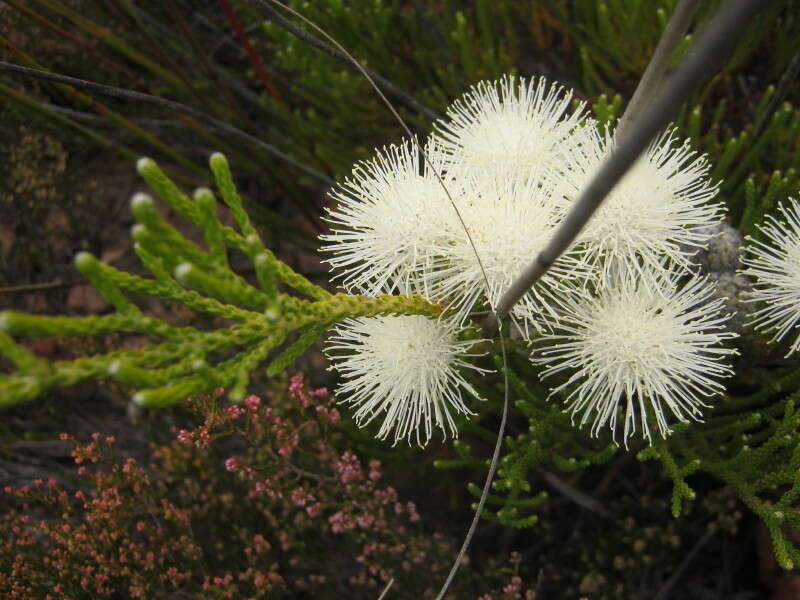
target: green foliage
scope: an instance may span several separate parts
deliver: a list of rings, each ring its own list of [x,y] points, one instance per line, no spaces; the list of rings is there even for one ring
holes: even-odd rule
[[[800,410],[796,405],[800,395],[800,369],[794,367],[783,371],[782,376],[763,380],[761,387],[749,395],[729,395],[717,403],[703,423],[677,424],[667,439],[656,437],[652,446],[641,449],[635,454],[640,461],[657,460],[672,483],[671,512],[675,518],[688,513],[697,495],[688,480],[697,473],[706,473],[731,489],[768,527],[779,563],[787,570],[800,563],[800,549],[791,541],[787,529],[800,527],[800,512],[795,501],[800,495]],[[548,400],[546,391],[535,383],[537,377],[529,365],[515,359],[509,372],[509,395],[512,408],[511,421],[519,432],[507,434],[493,493],[488,498],[484,518],[517,528],[535,525],[549,493],[534,488],[534,482],[541,481],[545,471],[553,469],[571,477],[576,482],[596,465],[607,463],[617,454],[618,447],[604,434],[597,440],[586,439],[554,399]],[[489,462],[477,460],[468,441],[460,440],[452,444],[458,459],[439,459],[433,464],[440,468],[457,468],[487,471]],[[479,424],[466,424],[463,428],[469,438],[491,443],[496,432]],[[487,396],[494,399],[491,410],[482,411],[481,420],[499,412],[501,391],[495,387],[493,393],[486,389]],[[481,489],[468,483],[469,492],[478,497]]]
[[[232,24],[202,9],[204,28],[190,26],[188,16],[148,1],[134,11],[123,3],[115,14],[97,6],[88,14],[77,12],[66,0],[38,0],[30,6],[13,1],[18,28],[32,36],[53,35],[54,27],[75,29],[61,44],[77,54],[75,74],[125,85],[143,81],[147,91],[183,101],[263,139],[279,149],[278,160],[251,144],[222,136],[194,120],[180,119],[181,128],[143,128],[111,103],[90,101],[81,92],[64,88],[56,103],[94,112],[113,121],[125,136],[109,135],[85,120],[52,109],[42,91],[2,85],[0,95],[16,111],[87,136],[91,143],[112,148],[128,158],[146,150],[201,178],[204,171],[194,160],[173,151],[173,131],[181,131],[181,140],[222,149],[245,174],[288,196],[310,222],[316,220],[320,207],[307,187],[317,185],[279,157],[290,157],[330,177],[346,172],[354,162],[402,132],[360,74],[271,21],[251,2],[232,3],[239,20],[254,24],[246,39],[271,61],[267,68],[240,48],[243,41],[221,44]],[[676,0],[618,0],[527,3],[450,0],[440,3],[346,2],[303,3],[297,7],[369,67],[436,114],[474,82],[521,70],[524,75],[575,68],[582,93],[597,100],[603,120],[602,94],[611,99],[615,112],[630,93],[649,58]],[[748,32],[728,66],[697,94],[696,101],[675,121],[680,135],[691,137],[696,148],[708,154],[733,220],[746,234],[770,201],[754,206],[757,198],[783,199],[800,185],[793,158],[800,149],[800,116],[790,103],[800,100],[794,90],[775,98],[776,86],[791,58],[800,29],[795,0],[773,5]],[[309,241],[297,227],[281,218],[271,206],[250,207],[260,224],[268,226],[273,235]],[[428,131],[432,118],[389,94],[412,127]],[[56,57],[43,53],[40,59],[21,45],[12,45],[12,53],[21,63],[46,68]],[[173,22],[181,34],[168,42],[152,32],[152,23],[161,17]],[[695,30],[703,25],[719,4],[711,1],[698,9]],[[673,59],[677,61],[692,37],[691,32]],[[92,40],[107,53],[99,61]],[[769,187],[775,176],[782,185]]]
[[[795,504],[800,491],[800,411],[796,406],[799,397],[800,369],[795,368],[786,371],[754,394],[738,397],[729,397],[715,409],[705,423],[686,428],[654,448],[674,483],[673,512],[678,508],[676,498],[689,499],[693,497],[685,480],[687,475],[696,470],[709,473],[732,488],[739,497],[766,525],[771,536],[779,564],[786,570],[800,564],[800,549],[790,540],[784,527],[797,528],[800,524],[800,511]]]
[[[529,527],[537,522],[535,510],[547,500],[548,492],[532,490],[531,481],[541,469],[553,467],[566,475],[578,472],[591,465],[606,463],[616,455],[617,447],[607,436],[597,442],[586,439],[557,402],[549,400],[546,389],[537,383],[529,365],[514,359],[508,371],[509,402],[515,413],[513,419],[520,432],[506,435],[504,442],[505,446],[493,486],[494,493],[488,497],[484,518],[517,528]],[[433,464],[440,468],[468,468],[488,469],[488,465],[474,457],[471,446],[462,439],[452,444],[459,458],[454,460],[438,460]],[[487,426],[477,422],[464,424],[462,430],[489,443],[496,437],[495,424]],[[489,385],[483,384],[482,392],[488,397],[495,399],[502,397],[501,378]],[[491,406],[481,412],[481,420],[499,415],[500,406],[496,399]],[[473,485],[468,488],[474,496],[480,496],[480,489]],[[503,368],[498,356],[495,361],[499,370]]]
[[[239,181],[255,181],[272,196],[287,197],[311,224],[319,217],[318,182],[292,166],[291,158],[317,172],[323,178],[344,173],[374,147],[400,135],[401,130],[360,74],[264,18],[266,14],[252,1],[230,1],[233,16],[243,26],[245,41],[233,32],[232,20],[219,11],[217,3],[196,3],[191,8],[150,0],[84,6],[73,0],[11,1],[7,30],[0,26],[0,39],[8,40],[9,59],[25,65],[155,94],[188,104],[271,144],[278,151],[269,155],[250,141],[221,134],[198,120],[100,97],[93,99],[79,90],[0,76],[0,107],[8,118],[49,127],[64,138],[102,147],[129,159],[143,154],[154,155],[174,177],[204,178],[205,170],[196,157],[175,151],[175,147],[219,148],[237,167]],[[520,52],[517,40],[519,25],[531,16],[515,2],[452,0],[442,3],[404,3],[385,1],[298,3],[293,5],[335,37],[357,57],[429,109],[428,116],[400,105],[400,110],[413,126],[428,130],[433,113],[439,112],[471,83],[513,72]],[[310,243],[307,233],[280,215],[276,201],[249,207],[250,213],[276,237]],[[48,39],[50,46],[34,44],[37,39]],[[60,62],[64,56],[72,57],[66,66]]]
[[[548,0],[537,7],[534,17],[541,24],[532,30],[534,41],[543,51],[553,47],[553,34],[564,36],[566,46],[573,53],[583,90],[589,95],[618,92],[623,86],[634,85],[645,68],[674,7],[678,4],[677,0],[604,0]],[[724,78],[757,64],[765,76],[773,80],[777,80],[796,49],[794,41],[800,29],[796,0],[790,0],[767,7],[741,39],[733,56],[720,77],[715,78],[701,95],[705,95]],[[701,2],[694,18],[696,23],[676,50],[673,61],[676,65],[689,46],[694,35],[715,13],[721,1]]]
[[[239,232],[219,222],[215,197],[209,189],[199,189],[192,200],[180,191],[151,158],[139,160],[138,170],[153,191],[183,217],[198,227],[204,234],[206,250],[193,243],[160,216],[151,197],[141,194],[134,196],[130,206],[137,223],[133,230],[137,255],[152,275],[151,279],[120,271],[83,252],[76,257],[75,265],[116,311],[110,315],[81,317],[37,316],[10,311],[0,312],[0,352],[16,366],[16,373],[0,376],[1,409],[35,397],[54,387],[71,385],[87,379],[110,379],[139,390],[133,398],[138,404],[151,407],[167,406],[219,387],[227,389],[230,399],[242,400],[252,373],[295,332],[300,335],[269,363],[268,375],[285,369],[329,326],[342,318],[392,313],[438,315],[442,308],[415,296],[380,296],[373,298],[331,293],[314,284],[273,255],[250,222],[232,180],[226,159],[217,153],[209,161],[221,196],[237,223]],[[71,361],[53,362],[36,357],[11,337],[84,336],[107,334],[115,332],[134,332],[158,338],[159,342],[132,350],[121,350]],[[179,327],[143,314],[134,298],[142,294],[181,304],[193,311],[214,317],[217,327],[207,331],[191,326]],[[259,286],[252,285],[228,266],[228,249],[244,253],[253,264]],[[289,295],[278,287],[290,288],[303,296]]]
[[[780,202],[795,194],[800,184],[796,163],[797,154],[800,150],[800,111],[786,101],[772,112],[768,110],[775,95],[775,88],[771,85],[765,91],[754,111],[752,123],[737,133],[722,125],[726,100],[720,101],[713,114],[706,116],[700,104],[677,121],[680,132],[691,137],[694,147],[708,155],[712,167],[711,178],[720,182],[720,196],[727,202],[732,222],[744,233],[753,232],[753,225]]]

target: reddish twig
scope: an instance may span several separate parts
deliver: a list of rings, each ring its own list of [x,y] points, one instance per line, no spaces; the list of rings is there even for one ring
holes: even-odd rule
[[[228,0],[218,0],[231,26],[249,58],[255,72],[270,95],[279,102],[283,100],[277,88],[269,75],[263,66],[250,41]]]

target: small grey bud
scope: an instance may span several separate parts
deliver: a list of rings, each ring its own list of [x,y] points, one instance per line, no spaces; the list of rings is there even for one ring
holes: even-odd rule
[[[743,238],[739,231],[723,222],[703,227],[701,232],[711,236],[706,248],[695,251],[689,260],[694,264],[699,266],[702,272],[708,273],[721,272],[734,272],[739,267],[742,253]],[[692,254],[692,249],[685,249],[687,254]]]

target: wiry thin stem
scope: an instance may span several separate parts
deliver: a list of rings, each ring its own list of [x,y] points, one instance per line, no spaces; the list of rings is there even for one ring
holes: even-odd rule
[[[355,67],[354,58],[337,44],[332,47],[310,34],[294,25],[280,14],[268,3],[273,0],[255,0],[275,23],[311,46],[315,47],[351,67]],[[442,118],[436,112],[424,105],[411,95],[397,87],[395,84],[376,73],[359,65],[358,70],[385,91],[411,109],[433,120]],[[288,7],[281,5],[282,9],[288,9]],[[330,42],[332,38],[325,36]]]
[[[627,132],[584,190],[548,244],[524,270],[501,298],[495,312],[484,321],[484,333],[489,334],[497,325],[497,318],[502,319],[575,239],[608,194],[620,180],[659,131],[665,127],[679,108],[702,82],[719,69],[739,37],[739,33],[746,27],[755,13],[769,4],[769,0],[736,0],[729,2],[719,11],[697,39],[685,60],[669,79],[665,87],[630,126]]]
[[[674,574],[669,578],[657,593],[654,600],[667,600],[677,582],[686,570],[699,551],[712,539],[716,532],[716,529],[708,529],[689,552],[678,567]]]
[[[107,96],[136,101],[153,105],[193,117],[217,130],[247,141],[292,166],[306,175],[327,186],[332,186],[335,182],[329,177],[293,159],[275,147],[263,141],[248,133],[187,105],[148,94],[102,84],[0,61],[0,72],[20,74],[29,77],[70,85],[80,89],[90,90]]]
[[[391,578],[387,583],[379,597],[378,600],[383,600],[394,582],[394,578]]]
[[[458,554],[438,595],[435,600],[442,600],[450,585],[464,557],[473,537],[490,491],[498,463],[508,414],[508,371],[505,341],[500,327],[499,338],[503,367],[504,384],[503,382],[504,400],[501,421],[489,469],[480,498],[471,523]]]
[[[203,70],[209,76],[212,86],[221,93],[226,104],[225,109],[232,109],[245,125],[249,128],[254,128],[248,116],[242,109],[232,92],[225,84],[219,74],[218,70],[214,68],[207,56],[204,49],[198,41],[190,26],[186,22],[173,0],[162,0],[163,5],[169,14],[173,22],[192,51],[194,59],[198,61]],[[215,112],[210,107],[206,107],[206,111]],[[201,94],[205,103],[206,98]]]
[[[508,375],[505,339],[500,326],[498,332],[502,359],[504,380],[503,388],[504,392],[503,411],[493,454],[481,496],[472,521],[461,547],[436,600],[441,600],[448,589],[462,561],[471,542],[487,499],[496,470],[503,441],[508,412]],[[345,56],[348,62],[364,76],[410,138],[415,139],[410,129],[367,70],[330,35],[303,15],[287,6],[281,4],[276,0],[255,0],[264,6],[268,1],[273,2],[320,33]],[[435,175],[439,184],[443,189],[463,228],[478,262],[487,291],[490,287],[484,266],[473,239],[459,210],[437,170],[433,166],[423,148],[418,148],[426,164]],[[493,313],[498,324],[501,319],[497,314]]]
[[[261,81],[268,93],[275,99],[281,101],[280,93],[262,64],[236,14],[233,8],[227,0],[218,0],[231,26],[240,42],[250,61],[254,71]]]
[[[621,137],[623,133],[638,116],[644,107],[651,102],[660,88],[673,54],[678,45],[685,34],[700,3],[700,0],[681,0],[672,13],[655,50],[635,90],[617,127],[617,136]]]
[[[553,473],[544,469],[540,469],[540,473],[548,484],[549,484],[560,493],[571,501],[585,509],[608,518],[609,513],[602,504],[602,503],[572,486]]]

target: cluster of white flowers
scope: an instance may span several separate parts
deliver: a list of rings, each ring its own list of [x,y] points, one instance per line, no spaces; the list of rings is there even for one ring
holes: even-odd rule
[[[347,291],[367,295],[397,292],[418,294],[449,307],[439,320],[416,316],[374,317],[346,321],[337,327],[328,355],[345,380],[338,393],[357,407],[356,420],[362,424],[384,416],[379,436],[428,443],[435,423],[445,436],[457,434],[450,410],[469,415],[461,393],[478,396],[459,372],[470,365],[472,342],[460,338],[472,314],[493,307],[521,271],[544,247],[615,142],[613,132],[602,131],[568,90],[538,79],[507,78],[477,85],[451,106],[422,149],[415,139],[380,150],[372,160],[356,165],[350,177],[330,194],[335,206],[329,210],[330,233],[321,237],[335,273]],[[719,380],[732,372],[725,362],[736,351],[725,343],[736,335],[726,329],[723,301],[712,297],[714,283],[694,272],[691,257],[707,244],[723,218],[722,204],[713,202],[717,189],[708,178],[708,163],[669,133],[656,140],[615,188],[574,244],[513,309],[511,317],[534,347],[532,359],[581,423],[591,422],[593,434],[608,423],[615,433],[618,416],[624,419],[623,440],[627,441],[640,422],[643,435],[650,440],[653,423],[663,437],[670,431],[669,422],[699,418],[708,398],[724,390]],[[780,298],[786,309],[769,308],[760,313],[763,326],[779,326],[778,338],[797,324],[798,283]],[[766,248],[751,260],[750,273],[772,283],[787,271]],[[789,213],[794,241],[784,260],[794,261],[793,281],[800,282],[800,230],[797,211]],[[790,236],[774,225],[766,233],[775,239]]]

